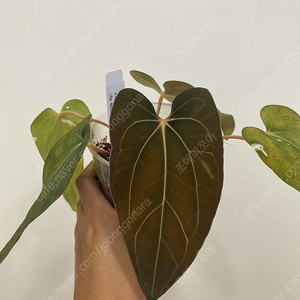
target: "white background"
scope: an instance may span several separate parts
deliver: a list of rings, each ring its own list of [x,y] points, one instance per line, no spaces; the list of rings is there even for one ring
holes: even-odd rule
[[[120,1],[72,1],[2,0],[0,12],[0,135],[1,139],[0,208],[0,249],[4,246],[25,216],[27,211],[39,193],[41,186],[42,162],[30,134],[30,124],[41,111],[48,107],[58,110],[69,99],[76,98],[84,100],[95,117],[106,110],[105,97],[105,72],[117,69],[123,69],[126,86],[138,89],[155,102],[159,95],[135,82],[128,73],[132,69],[140,70],[154,76],[161,85],[165,80],[178,79],[211,90],[219,110],[234,114],[236,122],[235,134],[240,134],[242,127],[250,125],[264,128],[259,116],[260,109],[267,104],[284,104],[300,112],[299,96],[300,36],[299,2],[295,0],[227,1],[216,0]],[[160,299],[250,300],[273,299],[280,291],[286,300],[299,300],[300,284],[297,275],[300,271],[300,193],[283,183],[260,160],[254,150],[243,141],[231,140],[225,144],[225,179],[222,199],[212,229],[203,249],[212,246],[217,251],[180,288],[177,283]],[[73,271],[73,234],[75,215],[62,197],[28,228],[5,261],[0,266],[0,298],[4,300],[49,299],[56,289]],[[242,218],[251,205],[260,200],[272,187],[273,193],[262,207],[247,221]],[[67,57],[63,66],[40,87],[41,78],[63,58]],[[215,24],[203,38],[199,34],[199,30],[212,20]],[[72,299],[73,289],[71,284],[57,299]],[[262,92],[249,106],[245,102],[257,88]],[[186,45],[196,34],[202,38],[191,49]],[[78,48],[76,54],[68,56],[68,50],[74,46]],[[88,32],[97,23],[101,25],[95,33]],[[185,57],[179,60],[178,51],[185,52]],[[283,70],[280,75],[274,73],[281,65]],[[118,3],[119,8],[112,13],[111,7]],[[262,85],[269,77],[268,86],[262,90]],[[290,282],[294,285],[290,291]]]

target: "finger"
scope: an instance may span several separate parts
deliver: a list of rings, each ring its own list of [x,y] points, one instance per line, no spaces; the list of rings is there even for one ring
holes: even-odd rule
[[[79,216],[84,214],[84,210],[83,205],[81,199],[78,203],[77,208],[77,219],[78,217]]]
[[[98,177],[96,173],[93,161],[91,161],[83,171],[80,176],[82,175],[83,176],[87,176],[95,179],[96,181],[98,178]]]
[[[84,213],[91,211],[95,209],[99,209],[100,207],[105,208],[110,205],[104,195],[97,181],[98,179],[94,166],[92,161],[85,169],[78,178],[76,182],[81,201],[83,208]]]

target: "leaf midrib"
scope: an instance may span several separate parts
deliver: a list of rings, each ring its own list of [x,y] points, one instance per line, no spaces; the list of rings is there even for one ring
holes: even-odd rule
[[[160,250],[161,242],[162,238],[161,238],[163,226],[164,211],[164,207],[166,199],[166,191],[167,171],[167,157],[166,140],[165,131],[166,123],[161,121],[161,125],[157,128],[161,127],[162,131],[163,146],[164,152],[164,175],[163,194],[163,198],[161,207],[161,211],[160,228],[158,246],[156,254],[156,258],[155,263],[153,280],[151,293],[153,296],[156,280],[157,268],[159,253],[160,255]]]

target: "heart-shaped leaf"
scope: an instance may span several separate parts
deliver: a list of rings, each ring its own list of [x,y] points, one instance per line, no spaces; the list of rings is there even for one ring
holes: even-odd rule
[[[119,114],[130,109],[130,113],[122,122],[118,122],[110,132],[112,147],[110,162],[110,183],[112,194],[121,225],[127,231],[124,237],[141,286],[148,299],[156,299],[166,292],[185,271],[195,258],[209,231],[219,203],[223,180],[223,144],[220,126],[220,119],[212,97],[208,90],[200,88],[185,90],[174,99],[170,116],[162,121],[156,114],[153,106],[148,99],[137,91],[132,89],[125,89],[119,92],[111,113],[111,122],[118,119]]]
[[[286,106],[276,105],[267,105],[261,111],[261,117],[266,127],[266,132],[254,127],[245,127],[242,132],[243,136],[248,143],[256,149],[257,153],[264,163],[268,166],[284,181],[291,186],[300,191],[300,117],[296,112]]]
[[[143,85],[148,87],[152,88],[158,92],[159,94],[163,92],[155,80],[150,76],[145,73],[135,70],[131,70],[133,71],[130,71],[131,76],[138,82]]]
[[[10,240],[2,250],[0,253],[0,263],[4,260],[29,224],[35,220],[39,216],[52,204],[60,197],[68,185],[68,184],[71,179],[77,165],[80,160],[90,138],[90,126],[89,124],[90,116],[89,116],[59,140],[50,151],[46,159],[43,172],[43,180],[44,182],[42,190],[36,201],[34,202],[23,221]]]
[[[166,81],[163,85],[165,90],[165,94],[164,96],[168,101],[172,102],[177,95],[187,89],[192,88],[193,88],[193,86],[187,83],[180,81]]]
[[[50,150],[57,141],[68,132],[72,130],[73,127],[79,124],[82,120],[74,115],[66,114],[60,114],[49,108],[48,108],[38,115],[31,125],[31,132],[38,150],[44,161],[45,161]],[[77,211],[77,204],[79,200],[79,195],[75,183],[77,178],[83,170],[83,159],[81,159],[68,186],[63,195],[66,200],[74,211]],[[61,110],[61,112],[73,111],[86,117],[91,114],[88,108],[81,100],[74,99],[65,103]]]

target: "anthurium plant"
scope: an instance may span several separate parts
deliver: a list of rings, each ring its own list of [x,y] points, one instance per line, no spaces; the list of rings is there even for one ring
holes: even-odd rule
[[[300,116],[288,107],[277,105],[268,105],[261,110],[261,117],[266,127],[266,131],[248,126],[242,130],[242,135],[232,135],[235,126],[233,116],[222,113],[218,110],[211,94],[207,89],[196,87],[182,81],[168,81],[163,84],[164,91],[150,75],[137,71],[130,71],[132,77],[141,84],[154,89],[160,94],[156,111],[150,101],[142,94],[136,90],[127,88],[120,91],[113,106],[109,124],[93,118],[87,106],[81,100],[71,100],[64,104],[59,114],[48,107],[32,122],[31,129],[33,138],[44,162],[42,190],[19,227],[0,253],[0,263],[4,260],[29,224],[39,216],[62,195],[76,212],[79,197],[75,182],[84,167],[82,155],[87,146],[109,161],[109,185],[114,206],[118,214],[120,224],[131,223],[124,236],[138,279],[147,299],[157,299],[171,287],[192,263],[208,235],[220,201],[223,182],[223,141],[230,138],[244,140],[256,150],[259,157],[269,167],[285,182],[300,191]],[[110,128],[110,147],[104,148],[92,142],[90,126],[91,121]],[[172,103],[169,117],[160,118],[160,109],[164,99]]]

